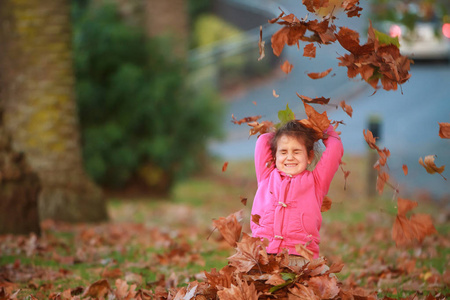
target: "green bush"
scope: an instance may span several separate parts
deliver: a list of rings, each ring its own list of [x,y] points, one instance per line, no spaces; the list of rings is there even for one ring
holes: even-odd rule
[[[200,157],[205,154],[205,145],[209,138],[219,135],[221,119],[219,102],[213,91],[194,92],[186,87],[186,69],[182,60],[170,54],[172,48],[168,40],[161,38],[147,39],[142,29],[128,26],[121,21],[114,6],[110,5],[81,14],[74,25],[74,50],[76,77],[76,91],[82,135],[84,163],[88,173],[100,184],[106,186],[123,186],[139,173],[139,169],[149,164],[173,178],[184,176],[198,166]]]

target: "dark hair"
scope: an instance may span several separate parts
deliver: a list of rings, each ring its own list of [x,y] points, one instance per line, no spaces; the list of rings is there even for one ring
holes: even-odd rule
[[[272,154],[273,159],[276,157],[277,145],[279,139],[284,135],[295,138],[300,142],[304,143],[309,157],[311,156],[311,153],[315,153],[315,142],[319,140],[319,137],[317,133],[314,129],[306,127],[297,120],[291,120],[279,127],[270,142],[270,147]]]

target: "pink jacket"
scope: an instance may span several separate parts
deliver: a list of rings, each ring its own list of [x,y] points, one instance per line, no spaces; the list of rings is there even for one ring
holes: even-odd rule
[[[287,248],[290,254],[298,254],[295,249],[295,245],[310,243],[306,247],[314,253],[314,258],[319,257],[319,248],[320,238],[319,231],[322,223],[321,208],[323,198],[327,194],[331,181],[339,166],[343,153],[343,148],[340,138],[331,125],[327,130],[329,137],[323,141],[326,147],[320,160],[313,171],[305,171],[291,177],[275,168],[275,164],[267,165],[272,159],[269,143],[274,133],[263,134],[258,138],[255,149],[255,166],[258,188],[253,202],[252,215],[260,215],[259,225],[251,221],[252,235],[256,237],[267,238],[269,242],[267,253],[279,253],[283,248]]]

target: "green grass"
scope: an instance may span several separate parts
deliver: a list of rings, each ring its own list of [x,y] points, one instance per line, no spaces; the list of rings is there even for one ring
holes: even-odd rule
[[[116,277],[105,276],[105,270],[120,269],[120,277],[137,283],[139,288],[152,289],[161,276],[170,277],[176,275],[178,286],[184,286],[189,282],[197,279],[200,274],[213,268],[220,269],[227,264],[227,259],[235,251],[223,241],[217,231],[213,231],[212,220],[244,209],[243,232],[249,232],[249,218],[252,201],[256,188],[252,161],[230,162],[226,172],[222,172],[222,160],[210,165],[208,171],[178,184],[168,198],[110,199],[108,204],[111,220],[108,224],[86,225],[54,224],[45,228],[43,236],[37,240],[33,249],[29,249],[32,237],[0,237],[0,273],[7,274],[15,273],[11,280],[14,284],[13,290],[21,289],[19,299],[34,295],[39,298],[46,298],[52,293],[61,292],[69,288],[85,287],[102,278],[107,278],[112,287]],[[445,217],[445,210],[431,201],[421,201],[415,212],[432,214],[439,234],[425,239],[422,245],[417,245],[411,249],[396,248],[389,234],[396,214],[396,202],[392,200],[393,192],[388,190],[382,195],[368,199],[364,180],[365,164],[363,159],[352,158],[346,167],[352,172],[345,191],[343,175],[338,172],[331,186],[329,195],[333,202],[331,210],[323,213],[321,252],[330,262],[341,261],[345,264],[343,271],[336,276],[346,285],[354,281],[357,285],[373,291],[378,291],[380,296],[398,297],[412,294],[416,291],[398,289],[399,284],[422,284],[421,293],[450,293],[442,280],[444,272],[448,270],[450,258],[449,237],[450,227]],[[409,273],[403,270],[407,262],[415,260],[414,269]],[[431,275],[441,280],[440,284],[434,286],[426,281]],[[247,207],[241,203],[241,197],[248,197]]]

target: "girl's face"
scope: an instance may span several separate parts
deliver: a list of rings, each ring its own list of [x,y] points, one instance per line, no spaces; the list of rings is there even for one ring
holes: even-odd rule
[[[289,175],[295,175],[299,174],[304,171],[311,162],[304,143],[293,137],[286,135],[282,135],[277,142],[277,147],[275,160],[277,169]]]

